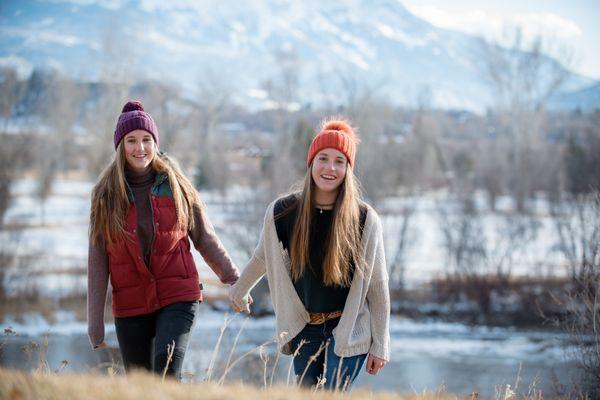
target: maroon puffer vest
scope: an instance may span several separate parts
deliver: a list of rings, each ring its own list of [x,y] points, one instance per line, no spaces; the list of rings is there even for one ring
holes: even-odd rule
[[[176,219],[175,208],[168,184],[168,180],[158,178],[151,191],[150,198],[152,209],[155,234],[151,249],[150,265],[145,264],[136,230],[137,224],[137,212],[134,202],[132,202],[126,219],[125,229],[127,233],[127,239],[107,246],[110,277],[113,290],[112,295],[112,309],[115,317],[127,317],[151,313],[163,307],[176,302],[201,301],[202,297],[198,273],[191,253],[187,231],[173,230]],[[166,189],[162,185],[168,185]]]

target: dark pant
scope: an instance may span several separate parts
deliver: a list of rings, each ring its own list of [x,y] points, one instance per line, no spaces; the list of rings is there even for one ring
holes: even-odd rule
[[[172,357],[168,365],[167,374],[180,380],[182,364],[188,344],[199,303],[195,302],[181,302],[168,305],[153,313],[144,315],[121,318],[115,318],[115,326],[118,341],[124,364],[125,370],[129,371],[133,368],[140,368],[162,374],[168,359],[168,346],[175,342],[175,346]]]
[[[339,317],[317,325],[307,324],[304,328],[291,342],[292,350],[296,352],[293,361],[294,371],[300,385],[309,387],[316,385],[325,376],[324,388],[332,390],[349,390],[362,367],[367,354],[341,358],[334,353],[334,339],[332,332],[339,322]]]

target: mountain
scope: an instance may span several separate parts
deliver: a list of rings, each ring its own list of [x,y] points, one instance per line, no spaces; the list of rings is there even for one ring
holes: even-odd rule
[[[125,0],[24,0],[0,2],[0,65],[17,66],[25,75],[35,67],[49,67],[84,80],[153,78],[174,83],[191,96],[200,87],[231,92],[235,100],[251,108],[268,106],[273,100],[336,105],[351,96],[373,91],[397,104],[416,105],[421,94],[429,92],[435,106],[482,111],[490,102],[489,90],[481,76],[479,39],[473,36],[437,28],[411,14],[398,0],[349,0],[344,2],[261,0],[248,2],[229,0],[143,0],[138,2]],[[568,81],[568,90],[580,90],[593,81],[572,73]]]
[[[560,93],[551,98],[548,105],[550,109],[559,110],[573,110],[578,109],[585,112],[600,108],[600,82],[597,82],[581,89]]]

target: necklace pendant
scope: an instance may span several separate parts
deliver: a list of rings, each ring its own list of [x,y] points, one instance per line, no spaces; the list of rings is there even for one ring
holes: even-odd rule
[[[323,209],[318,209],[320,210],[320,214],[324,213],[323,212]]]

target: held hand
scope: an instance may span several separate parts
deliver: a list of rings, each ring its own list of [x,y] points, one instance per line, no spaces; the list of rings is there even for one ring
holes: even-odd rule
[[[248,303],[247,303],[245,308],[243,308],[243,309],[239,307],[233,302],[231,302],[231,306],[233,311],[237,313],[238,312],[243,312],[246,314],[250,314],[250,312],[249,305],[253,303],[253,299],[252,299],[251,295],[248,295]]]
[[[103,340],[99,345],[95,346],[94,349],[102,349],[106,348],[106,344]]]
[[[377,375],[381,369],[385,366],[386,362],[386,361],[375,356],[369,353],[366,365],[366,370],[369,374],[373,375]]]

